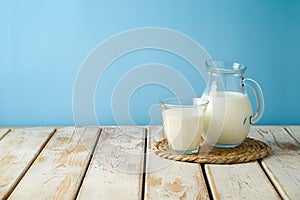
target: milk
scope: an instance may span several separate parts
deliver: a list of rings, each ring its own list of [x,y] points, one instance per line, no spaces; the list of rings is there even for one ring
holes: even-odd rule
[[[217,92],[214,97],[203,95],[203,98],[209,99],[209,103],[205,115],[205,131],[203,135],[204,140],[211,144],[217,143],[216,146],[228,145],[229,146],[236,146],[243,142],[247,135],[250,129],[250,117],[252,113],[252,108],[248,96],[244,94],[236,92]]]
[[[175,108],[164,110],[162,114],[163,116],[163,121],[164,129],[169,145],[171,149],[177,151],[181,151],[198,150],[200,143],[201,136],[203,133],[204,122],[204,118],[203,111],[199,109],[191,107],[185,107],[181,108]]]

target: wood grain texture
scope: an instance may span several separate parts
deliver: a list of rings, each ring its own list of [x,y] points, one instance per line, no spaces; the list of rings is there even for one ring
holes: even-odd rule
[[[99,128],[93,127],[66,127],[64,128],[59,128],[52,137],[36,160],[23,178],[9,197],[9,199],[72,199],[75,197],[78,190],[87,166],[90,159],[99,134]]]
[[[148,132],[146,164],[144,167],[145,129],[141,127],[106,127],[98,140],[100,128],[94,127],[61,127],[54,133],[56,127],[21,127],[17,128],[3,127],[0,130],[0,199],[72,199],[76,198],[81,199],[198,199],[209,199],[207,190],[200,165],[163,159],[155,155],[152,151],[153,143],[163,138],[159,133],[160,127],[149,127]],[[214,199],[280,199],[298,199],[300,195],[299,187],[300,183],[300,126],[289,126],[285,127],[275,126],[256,126],[251,129],[249,136],[264,142],[272,147],[271,155],[260,162],[254,162],[242,164],[226,165],[205,165],[205,170]],[[98,141],[91,163],[89,162],[97,141]],[[142,195],[143,183],[145,183],[144,197]],[[143,172],[145,166],[146,173],[143,181]]]
[[[103,129],[90,166],[85,179],[84,180],[77,199],[123,199],[141,199],[143,178],[144,146],[145,148],[145,129],[137,127],[123,127],[121,128],[116,127],[112,128],[107,128]]]
[[[295,138],[299,137],[300,130],[296,127],[289,127],[289,133],[282,127],[275,126],[271,127],[257,127],[251,130],[251,136],[263,141],[271,146],[272,150],[271,156],[268,157],[262,160],[262,165],[283,199],[298,199],[300,195],[300,189],[299,191],[300,181],[300,146],[299,141]]]
[[[292,137],[299,143],[300,143],[300,126],[287,126],[289,127],[284,127],[286,128],[288,132],[291,136]]]
[[[160,131],[163,127],[150,127],[148,137],[147,159],[146,162],[147,165],[146,170],[145,195],[145,199],[209,199],[209,197],[205,182],[203,176],[200,164],[188,163],[170,160],[165,159],[158,156],[152,151],[153,146],[155,142],[161,140],[162,136],[160,135]]]
[[[39,153],[54,131],[54,129],[50,128],[42,128],[38,127],[36,128],[12,129],[0,142],[0,199],[5,199],[21,178]]]
[[[206,165],[207,174],[210,184],[210,185],[214,198],[219,199],[256,199],[254,198],[263,199],[276,199],[280,198],[276,191],[273,187],[267,176],[265,175],[258,162],[249,163],[234,165]],[[286,152],[290,152],[290,150],[295,148],[295,144],[288,145],[278,144],[288,136],[284,135],[273,135],[269,133],[265,127],[253,127],[248,135],[251,137],[263,141],[272,147],[272,151],[271,155],[267,158],[262,160],[263,166],[266,166],[265,163],[266,160],[271,160],[275,161],[274,165],[275,167],[277,160],[276,162],[273,155],[278,155],[282,153],[282,149],[286,149]],[[278,127],[274,127],[273,130],[278,129],[285,131],[283,128]],[[276,179],[272,179],[273,185],[275,180]],[[267,174],[270,176],[271,172]],[[298,190],[292,189],[294,191]],[[293,174],[297,172],[293,172]]]
[[[0,128],[0,140],[3,138],[10,129],[6,128]]]
[[[205,167],[210,186],[214,199],[273,199],[280,199],[279,195],[278,195],[266,176],[257,162],[251,162],[249,163],[238,164],[230,165],[205,165]]]

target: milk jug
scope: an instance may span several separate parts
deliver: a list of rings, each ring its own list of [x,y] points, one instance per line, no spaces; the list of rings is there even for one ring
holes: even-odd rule
[[[257,82],[252,79],[243,77],[246,70],[246,66],[236,62],[211,59],[206,62],[208,76],[207,85],[202,97],[207,99],[209,102],[205,115],[205,130],[202,136],[205,142],[213,146],[225,148],[230,148],[235,147],[242,143],[248,135],[251,125],[259,121],[263,114],[264,110],[264,99],[261,87]],[[254,112],[245,88],[247,86],[253,91],[256,103]]]

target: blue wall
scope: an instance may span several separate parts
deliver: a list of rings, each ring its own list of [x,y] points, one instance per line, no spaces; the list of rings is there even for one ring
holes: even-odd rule
[[[0,6],[0,125],[74,125],[72,110],[72,95],[74,83],[81,65],[90,52],[100,43],[111,36],[127,30],[143,27],[161,27],[175,30],[187,35],[203,46],[212,57],[221,58],[240,61],[248,66],[246,76],[253,78],[261,84],[265,95],[266,109],[260,124],[300,124],[300,82],[298,76],[300,72],[299,58],[300,54],[300,1],[294,0],[255,0],[249,1],[227,0],[192,0],[188,1],[176,0],[165,0],[141,1],[137,0],[117,1],[88,1],[80,0],[58,1],[10,1],[2,0]],[[170,66],[174,66],[180,73],[187,77],[198,95],[202,93],[205,85],[201,76],[194,73],[189,63],[169,53],[152,50],[142,50],[123,56],[112,64],[110,68],[99,82],[95,97],[95,108],[100,124],[107,125],[116,123],[111,111],[111,92],[119,78],[134,67],[147,63],[159,63]],[[151,120],[147,110],[161,98],[172,95],[171,91],[156,84],[150,84],[136,90],[128,101],[128,107],[132,118],[136,124],[150,124]],[[151,122],[155,124],[160,123],[158,117]]]

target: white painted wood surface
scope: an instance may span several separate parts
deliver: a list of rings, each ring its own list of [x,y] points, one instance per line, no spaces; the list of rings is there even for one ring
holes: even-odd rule
[[[0,199],[5,199],[18,182],[39,153],[42,149],[44,145],[51,136],[55,129],[49,128],[38,128],[33,128],[15,129],[11,130],[7,135],[0,140]]]
[[[64,128],[59,128],[52,137],[36,160],[9,197],[9,199],[73,199],[79,189],[83,177],[98,137],[99,133],[99,128],[89,127],[88,128],[82,127],[66,127]]]
[[[300,126],[289,126],[285,128],[287,129],[287,130],[292,137],[296,140],[297,140],[298,143],[300,143]]]
[[[214,199],[270,199],[274,200],[276,199],[281,199],[274,189],[266,176],[257,162],[252,162],[248,163],[229,165],[205,165],[205,167],[210,186]]]
[[[256,199],[254,198],[263,199],[277,199],[281,197],[277,193],[273,188],[272,184],[262,170],[260,165],[256,161],[251,163],[240,164],[234,165],[206,165],[207,175],[210,183],[210,187],[212,191],[214,198],[219,199]],[[249,136],[263,141],[270,145],[273,150],[278,153],[278,147],[275,145],[277,141],[276,139],[278,137],[282,138],[284,136],[279,136],[273,137],[266,139],[261,131],[260,132],[254,127],[250,130]]]
[[[6,128],[0,128],[0,140],[3,138],[10,129]]]
[[[196,164],[174,161],[165,159],[158,156],[152,151],[153,145],[158,141],[162,139],[160,133],[161,127],[150,127],[148,135],[147,161],[145,189],[145,199],[152,200],[161,199],[209,199],[208,193],[200,165]]]
[[[268,158],[262,159],[261,164],[257,162],[229,165],[205,165],[205,172],[202,171],[201,166],[197,164],[178,162],[164,159],[155,155],[152,150],[154,142],[161,139],[159,133],[160,127],[152,127],[148,129],[147,149],[148,154],[144,156],[145,146],[145,129],[141,127],[107,127],[101,134],[99,139],[100,127],[79,127],[75,133],[75,127],[61,127],[54,134],[54,127],[25,127],[0,128],[0,199],[6,199],[7,195],[11,199],[72,199],[76,198],[81,199],[197,199],[209,199],[207,186],[215,199],[276,199],[280,198],[287,199],[298,199],[300,195],[300,147],[299,143],[300,131],[300,126],[278,127],[257,126],[251,129],[250,136],[263,141],[271,146],[272,152]],[[209,183],[205,183],[202,173],[206,174]],[[147,161],[144,167],[144,157]],[[142,174],[145,167],[146,174]],[[90,162],[93,151],[92,161]]]
[[[106,128],[102,131],[93,159],[83,183],[77,199],[87,199],[91,200],[96,199],[141,199],[142,194],[144,150],[145,144],[145,131],[143,128],[135,127],[125,127],[121,128],[116,127],[112,128]]]
[[[300,197],[300,145],[296,138],[299,137],[299,129],[295,127],[290,127],[290,134],[282,127],[275,126],[271,127],[257,127],[251,131],[250,135],[258,139],[267,143],[272,147],[272,155],[262,160],[262,165],[283,199],[299,199]]]

